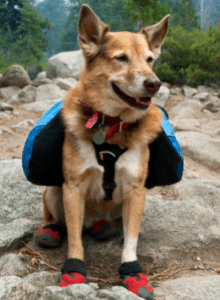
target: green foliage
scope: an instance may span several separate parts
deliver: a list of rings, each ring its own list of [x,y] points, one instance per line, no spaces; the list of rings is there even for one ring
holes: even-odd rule
[[[19,38],[16,44],[16,53],[19,54],[19,62],[24,63],[27,67],[32,64],[36,63],[43,57],[44,53],[47,49],[48,41],[45,37],[45,32],[50,29],[51,25],[48,19],[43,18],[39,10],[35,8],[31,5],[30,1],[25,1],[22,8],[20,9],[21,19],[20,25],[18,26],[18,30]]]
[[[193,31],[188,31],[181,26],[171,26],[163,47],[164,51],[161,55],[159,61],[155,66],[155,70],[157,74],[162,81],[166,81],[172,84],[187,84],[192,86],[196,86],[202,84],[210,84],[211,82],[220,83],[220,26],[209,26],[207,32],[196,29]]]
[[[77,27],[79,15],[80,8],[84,3],[89,5],[99,17],[102,21],[110,26],[111,31],[134,31],[136,25],[132,23],[132,17],[127,14],[124,10],[124,6],[122,0],[88,0],[87,1],[81,0],[77,1],[71,0],[72,5],[70,9],[70,13],[61,36],[61,47],[62,51],[70,51],[79,49],[78,40],[78,31]]]

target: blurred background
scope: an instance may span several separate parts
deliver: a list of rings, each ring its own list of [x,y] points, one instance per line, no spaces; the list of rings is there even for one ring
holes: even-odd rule
[[[151,25],[159,21],[169,12],[172,16],[168,36],[162,48],[163,52],[156,63],[154,68],[160,79],[173,84],[187,84],[194,86],[202,84],[219,83],[220,73],[220,0],[214,0],[90,0],[84,1],[66,0],[0,0],[0,73],[4,73],[7,68],[14,64],[20,64],[27,70],[32,80],[36,77],[37,73],[45,70],[48,58],[58,53],[79,49],[77,37],[77,25],[80,7],[84,3],[88,4],[100,18],[103,22],[109,24],[111,31],[129,31],[138,32],[141,27]]]

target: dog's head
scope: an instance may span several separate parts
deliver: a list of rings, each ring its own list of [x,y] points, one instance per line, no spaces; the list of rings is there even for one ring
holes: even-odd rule
[[[166,36],[168,28],[168,22],[170,15],[165,16],[160,22],[154,25],[140,30],[139,33],[123,32],[110,32],[109,26],[103,23],[96,15],[89,6],[83,5],[81,9],[78,26],[79,36],[79,43],[84,55],[85,61],[85,66],[81,74],[80,79],[87,94],[87,99],[94,108],[110,116],[119,116],[127,111],[126,115],[132,115],[136,119],[146,113],[151,99],[159,89],[162,84],[155,74],[152,69],[154,62],[159,56],[161,46]]]

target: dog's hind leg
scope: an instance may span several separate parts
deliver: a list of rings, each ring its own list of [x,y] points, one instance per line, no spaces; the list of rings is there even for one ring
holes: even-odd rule
[[[51,187],[46,187],[44,191],[42,196],[43,202],[43,213],[44,219],[46,223],[52,223],[59,224],[64,226],[65,224],[65,219],[63,203],[62,194],[62,187],[54,186],[49,186]]]
[[[62,187],[52,186],[50,187],[46,187],[44,191],[42,196],[43,202],[43,211],[44,219],[47,224],[48,225],[44,226],[42,231],[36,235],[35,239],[36,243],[40,244],[41,246],[48,247],[56,247],[60,245],[61,239],[65,236],[66,232],[65,224],[65,220],[63,204],[62,195]]]

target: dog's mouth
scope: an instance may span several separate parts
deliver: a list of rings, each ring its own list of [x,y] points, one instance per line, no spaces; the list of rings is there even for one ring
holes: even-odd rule
[[[141,109],[147,109],[149,106],[151,101],[151,97],[146,97],[134,98],[127,95],[123,92],[121,90],[116,84],[112,83],[112,87],[115,93],[123,100],[127,102],[130,106]]]

